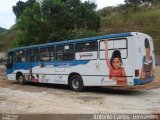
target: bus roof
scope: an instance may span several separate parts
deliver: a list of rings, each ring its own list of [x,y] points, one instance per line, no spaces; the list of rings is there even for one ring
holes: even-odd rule
[[[68,44],[77,43],[88,42],[97,41],[99,39],[105,39],[118,38],[132,36],[131,32],[128,32],[124,33],[112,34],[100,36],[94,37],[83,38],[81,39],[68,40],[56,42],[47,43],[43,44],[33,45],[27,46],[16,48],[11,49],[8,51],[12,51],[21,49],[25,49],[39,47],[44,47],[54,45],[59,45]]]

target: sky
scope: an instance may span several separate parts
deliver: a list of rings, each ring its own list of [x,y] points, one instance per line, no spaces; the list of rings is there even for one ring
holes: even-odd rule
[[[0,5],[0,27],[2,27],[8,29],[13,25],[15,24],[15,18],[16,18],[12,10],[12,8],[19,0],[1,0]],[[88,0],[90,1],[94,1],[97,5],[97,9],[99,9],[103,8],[107,6],[115,6],[119,4],[123,4],[124,2],[124,0]],[[22,1],[27,1],[25,0],[20,0]],[[87,0],[83,0],[81,1],[85,1]]]

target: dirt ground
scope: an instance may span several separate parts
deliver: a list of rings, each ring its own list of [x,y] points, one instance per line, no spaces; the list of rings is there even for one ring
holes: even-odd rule
[[[156,113],[160,113],[160,67],[156,67],[156,78],[154,82],[139,86],[130,88],[108,87],[99,88],[93,87],[86,88],[83,92],[75,92],[71,91],[68,87],[63,85],[41,84],[30,84],[23,86],[18,84],[14,81],[9,81],[5,80],[5,76],[4,71],[1,65],[0,76],[0,113],[24,114],[34,113],[53,114],[62,114],[66,113],[73,114],[80,114],[109,113],[143,113],[147,114]]]

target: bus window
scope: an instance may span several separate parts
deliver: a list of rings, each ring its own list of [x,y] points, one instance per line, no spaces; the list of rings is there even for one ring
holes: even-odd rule
[[[113,50],[114,46],[113,43],[114,45],[113,40],[108,40],[108,50]],[[105,48],[104,41],[101,41],[100,44],[100,50],[105,50]]]
[[[126,49],[127,47],[127,40],[125,39],[121,39],[119,40],[114,40],[113,43],[114,48],[121,49]]]
[[[97,59],[98,43],[96,42],[87,42],[89,43],[84,43],[76,44],[75,50],[76,52],[76,60],[86,60]]]
[[[84,43],[80,43],[82,44],[77,44],[75,47],[75,51],[78,52],[86,52],[87,50],[86,44]]]
[[[91,42],[89,43],[84,43],[76,44],[76,52],[83,52],[96,51],[98,50],[98,43],[96,42]]]
[[[54,53],[55,49],[53,47],[49,47],[47,48],[40,48],[40,61],[54,61],[55,59],[55,54]]]
[[[108,42],[108,51],[109,57],[111,57],[114,50],[118,50],[122,53],[121,54],[122,59],[126,59],[128,55],[128,51],[127,48],[128,50],[127,45],[127,39],[112,39],[114,40],[109,39]],[[100,41],[100,59],[105,59],[105,53],[104,40]]]
[[[14,63],[14,52],[9,52],[8,54],[7,67],[8,68],[12,68]]]
[[[27,56],[27,60],[28,62],[32,62],[39,61],[39,49],[38,48],[34,48],[32,49],[28,49],[26,52]]]
[[[25,50],[17,50],[15,53],[15,62],[20,63],[27,61],[25,59]]]
[[[66,45],[62,46],[57,46],[56,49],[56,55],[57,61],[69,61],[74,60],[74,45]]]
[[[89,43],[87,46],[87,52],[90,51],[98,51],[98,43],[96,42],[91,42],[93,43]]]
[[[114,49],[118,49],[121,53],[121,55],[122,59],[126,59],[128,55],[128,51],[127,48],[128,50],[127,46],[128,42],[127,44],[127,39],[121,39],[117,40],[114,40],[113,43],[114,45]]]

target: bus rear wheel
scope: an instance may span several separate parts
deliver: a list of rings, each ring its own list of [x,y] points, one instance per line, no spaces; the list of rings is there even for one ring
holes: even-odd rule
[[[69,85],[72,90],[77,92],[81,92],[84,88],[83,81],[81,77],[82,76],[77,75],[73,75],[70,80]]]
[[[18,79],[18,83],[21,85],[25,85],[26,83],[25,79],[24,79],[23,75],[19,75],[17,81]]]

